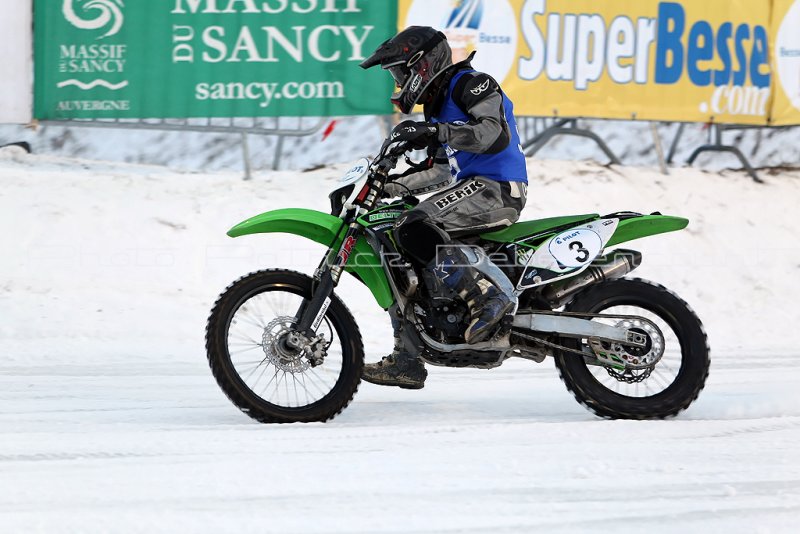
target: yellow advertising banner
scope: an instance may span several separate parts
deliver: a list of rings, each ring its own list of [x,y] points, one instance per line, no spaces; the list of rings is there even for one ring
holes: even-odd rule
[[[478,52],[472,66],[495,77],[514,103],[517,115],[578,117],[746,124],[769,124],[773,99],[779,107],[776,120],[800,123],[800,24],[800,0],[403,0],[399,1],[399,26],[430,25],[446,32],[457,60],[474,50]],[[776,31],[784,34],[785,58],[778,57],[778,71],[785,62],[784,86],[774,98],[775,85],[770,64],[770,42]],[[781,25],[785,16],[773,17],[772,1],[776,2],[775,13],[791,17],[794,22]]]
[[[784,125],[800,125],[800,0],[773,0],[773,12],[771,32],[774,40],[773,50],[774,94],[774,99],[772,107],[772,124],[777,126]]]

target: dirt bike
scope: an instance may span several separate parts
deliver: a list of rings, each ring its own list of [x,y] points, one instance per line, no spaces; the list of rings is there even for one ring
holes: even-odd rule
[[[206,342],[209,365],[221,389],[237,407],[254,419],[266,423],[326,421],[340,413],[352,400],[360,382],[365,355],[359,329],[351,313],[334,291],[344,273],[349,273],[367,286],[378,304],[401,323],[405,347],[412,347],[427,364],[451,367],[496,368],[509,358],[521,358],[540,363],[552,356],[564,383],[577,400],[598,416],[609,418],[648,419],[672,417],[689,406],[703,389],[710,363],[707,338],[699,318],[681,298],[658,284],[624,277],[640,265],[642,255],[635,250],[608,248],[642,237],[680,230],[689,225],[686,219],[658,214],[644,215],[632,212],[574,215],[522,222],[464,240],[460,246],[470,247],[476,263],[488,277],[517,297],[514,313],[503,319],[492,339],[469,345],[462,336],[470,320],[467,305],[456,296],[432,292],[429,273],[408,261],[397,248],[391,234],[396,220],[419,201],[411,196],[384,202],[383,191],[401,157],[409,160],[410,146],[386,139],[374,160],[363,159],[347,172],[330,195],[331,214],[297,208],[273,210],[242,222],[227,232],[230,237],[276,232],[294,234],[327,246],[328,250],[312,277],[295,271],[270,269],[252,273],[231,284],[218,299],[207,323]]]

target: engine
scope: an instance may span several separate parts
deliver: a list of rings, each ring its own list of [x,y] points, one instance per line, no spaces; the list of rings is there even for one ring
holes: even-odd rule
[[[424,307],[417,305],[416,309],[417,315],[428,334],[433,338],[443,343],[464,343],[463,333],[468,325],[468,308],[462,300],[453,300],[435,299],[439,302],[425,303]]]

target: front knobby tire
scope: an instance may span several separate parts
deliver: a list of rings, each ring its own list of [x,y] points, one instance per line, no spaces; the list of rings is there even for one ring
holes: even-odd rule
[[[252,389],[239,373],[231,356],[229,337],[231,322],[238,310],[255,297],[270,292],[288,295],[301,301],[311,299],[313,280],[304,274],[287,270],[265,270],[250,274],[236,281],[223,292],[215,304],[208,321],[206,333],[207,356],[213,375],[221,389],[236,406],[252,418],[264,423],[321,422],[332,419],[348,405],[354,396],[360,382],[364,361],[363,343],[357,325],[350,312],[337,296],[333,295],[323,323],[330,325],[331,335],[336,337],[341,350],[341,356],[337,355],[337,368],[333,373],[325,368],[326,375],[339,374],[330,379],[330,389],[323,397],[308,403],[295,391],[298,400],[295,406],[290,393],[288,403],[271,401]],[[274,367],[275,376],[286,381],[288,393],[290,384],[307,383],[301,373],[283,372]],[[267,324],[270,320],[269,307],[263,305],[264,322],[259,324]],[[273,372],[266,360],[261,365],[267,366],[267,376]],[[260,348],[259,359],[264,356],[262,348],[256,346],[256,354]],[[312,373],[317,371],[312,367],[305,372]],[[291,315],[297,310],[291,308]]]
[[[709,372],[710,360],[707,336],[699,319],[685,301],[664,287],[641,279],[617,279],[595,285],[580,294],[567,306],[566,311],[597,314],[616,306],[631,306],[645,310],[663,321],[675,335],[680,348],[680,364],[673,381],[662,390],[652,395],[632,396],[617,393],[602,383],[580,355],[564,352],[557,355],[555,359],[561,378],[567,388],[581,404],[600,417],[618,419],[661,419],[671,417],[686,409],[696,399],[703,388]],[[582,343],[576,340],[562,340],[563,344],[578,349]],[[653,373],[659,368],[657,362]]]

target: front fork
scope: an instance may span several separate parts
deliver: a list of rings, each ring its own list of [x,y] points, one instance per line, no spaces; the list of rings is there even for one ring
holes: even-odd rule
[[[314,289],[311,300],[303,303],[297,313],[297,323],[296,330],[308,339],[313,339],[317,330],[322,322],[329,306],[333,292],[338,283],[358,240],[364,232],[364,227],[354,220],[350,224],[333,262],[329,261],[330,251],[318,272],[319,282]],[[383,182],[370,180],[363,188],[355,201],[359,206],[356,211],[366,213],[375,206],[383,189]],[[381,169],[380,174],[385,177],[387,172]]]
[[[298,320],[296,330],[310,339],[314,337],[325,315],[330,304],[332,294],[340,279],[348,260],[363,229],[357,222],[353,222],[349,227],[336,256],[332,264],[327,261],[318,271],[319,281],[314,290],[311,300],[302,304],[296,316]]]

